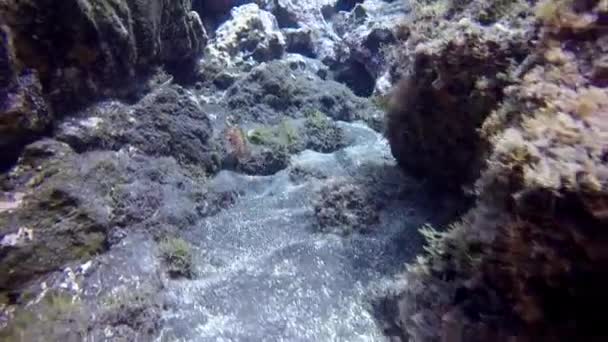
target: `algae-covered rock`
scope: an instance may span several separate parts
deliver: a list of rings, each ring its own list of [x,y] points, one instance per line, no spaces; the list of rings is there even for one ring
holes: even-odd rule
[[[42,140],[27,147],[18,165],[9,175],[9,183],[5,184],[14,195],[19,193],[20,203],[9,210],[0,212],[0,223],[2,238],[0,245],[0,272],[1,276],[0,289],[15,289],[36,276],[59,268],[68,261],[88,258],[106,249],[106,238],[111,213],[103,198],[95,196],[96,189],[87,183],[87,172],[90,176],[92,171],[76,167],[76,155],[68,145],[52,140]]]
[[[45,93],[49,94],[55,106],[71,108],[75,105],[85,103],[92,97],[103,95],[124,95],[137,87],[131,80],[141,71],[158,64],[173,65],[186,62],[198,56],[205,44],[206,35],[198,15],[190,10],[190,1],[143,0],[64,1],[21,1],[9,0],[0,4],[0,14],[15,34],[15,47],[18,60],[25,66],[35,70],[39,73]]]
[[[272,175],[288,167],[290,162],[290,155],[288,151],[285,147],[278,145],[268,147],[264,147],[253,149],[251,153],[240,160],[236,169],[240,172],[251,175]]]
[[[326,153],[330,153],[346,146],[344,134],[342,130],[334,121],[330,119],[323,113],[316,111],[308,114],[304,124],[304,134],[306,137],[306,148],[319,152]]]
[[[321,189],[314,203],[314,212],[318,225],[319,230],[325,232],[331,232],[344,235],[356,232],[368,232],[375,224],[379,222],[379,204],[364,187],[351,183],[346,180],[338,180],[333,182]]]
[[[250,131],[247,138],[252,144],[270,147],[276,147],[287,150],[290,153],[297,153],[307,149],[323,153],[330,153],[346,146],[345,136],[341,128],[330,118],[318,111],[314,111],[306,114],[306,119],[292,120],[286,120],[275,126],[260,126]]]
[[[462,116],[432,116],[434,125],[427,125],[411,94],[441,94],[460,103],[474,104],[471,91],[437,93],[445,83],[441,77],[421,88],[417,82],[398,91],[407,101],[396,100],[391,114],[402,113],[397,122],[408,122],[412,130],[388,133],[395,155],[403,161],[405,150],[437,151],[421,171],[411,164],[420,156],[411,153],[405,167],[431,176],[434,181],[445,184],[475,181],[476,204],[463,219],[442,233],[426,230],[429,242],[426,255],[411,265],[405,275],[406,283],[395,291],[396,323],[408,338],[415,341],[571,341],[587,335],[600,341],[608,336],[602,319],[593,314],[608,304],[604,289],[608,283],[606,276],[606,206],[608,195],[608,128],[605,124],[608,92],[605,74],[597,71],[607,50],[608,30],[600,23],[608,17],[608,10],[602,1],[559,1],[547,0],[532,4],[496,1],[494,7],[488,7],[485,2],[441,2],[446,8],[434,7],[432,13],[445,13],[434,18],[451,19],[468,20],[467,26],[485,25],[482,30],[500,30],[511,34],[522,29],[525,36],[534,37],[523,58],[507,59],[509,66],[502,71],[508,82],[492,82],[501,100],[484,109],[483,114],[475,124],[466,126],[468,136],[475,144],[457,143],[437,144],[436,135],[448,135],[461,125]],[[498,55],[470,65],[467,56],[452,48],[443,54],[429,56],[428,63],[440,63],[448,55],[448,65],[458,65],[472,77],[486,63],[501,63],[500,48],[491,52]],[[436,29],[423,23],[411,31],[420,44],[412,51],[416,62],[419,50],[452,41],[449,31]],[[454,161],[454,156],[463,153],[478,161],[467,165]],[[426,139],[406,138],[416,132],[416,126],[431,134]],[[462,89],[460,81],[447,89]],[[441,76],[441,67],[428,75]],[[430,4],[421,4],[419,9],[430,10]],[[453,165],[455,170],[441,171]],[[539,26],[523,24],[534,21]],[[467,42],[466,34],[459,41]]]
[[[219,162],[215,144],[212,139],[212,129],[209,117],[186,90],[178,86],[164,86],[151,93],[134,106],[130,106],[117,102],[106,102],[97,104],[70,118],[59,124],[57,138],[68,143],[78,151],[88,151],[98,149],[118,150],[124,147],[130,146],[152,156],[171,156],[184,165],[189,165],[210,173],[217,170]]]
[[[256,67],[227,90],[226,103],[236,118],[241,121],[253,121],[266,124],[278,124],[286,116],[292,118],[303,118],[308,113],[320,110],[334,120],[353,121],[358,119],[367,120],[374,116],[375,110],[365,99],[355,96],[349,88],[337,82],[329,80],[324,80],[304,65],[296,61],[272,61]]]
[[[188,242],[180,238],[174,237],[165,237],[160,243],[160,253],[166,265],[168,273],[173,277],[185,277],[190,278],[194,276],[194,266],[192,258],[192,245]]]
[[[504,96],[504,88],[513,81],[509,79],[508,72],[524,59],[528,51],[528,39],[526,30],[514,28],[505,29],[499,26],[487,27],[466,18],[458,22],[443,25],[440,37],[416,43],[409,42],[407,62],[409,66],[393,97],[393,103],[387,117],[387,136],[394,155],[400,164],[416,175],[430,178],[435,182],[454,187],[469,185],[476,180],[485,160],[487,145],[478,132],[487,117],[498,107]]]

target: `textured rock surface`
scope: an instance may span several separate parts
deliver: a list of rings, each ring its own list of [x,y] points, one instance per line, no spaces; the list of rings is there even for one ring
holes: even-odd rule
[[[110,212],[103,197],[95,197],[97,190],[91,183],[86,181],[87,177],[101,176],[95,169],[99,161],[93,161],[88,170],[74,167],[76,155],[67,144],[51,140],[42,140],[26,147],[18,168],[8,175],[9,182],[3,182],[3,187],[11,187],[7,196],[20,198],[19,204],[9,210],[0,213],[0,223],[3,237],[0,246],[2,257],[0,269],[1,279],[0,287],[4,290],[18,288],[36,275],[55,270],[70,260],[88,258],[106,248],[106,236],[109,229]]]
[[[393,80],[389,72],[390,64],[387,54],[396,42],[399,28],[406,19],[410,9],[408,2],[400,1],[387,2],[382,0],[368,0],[355,4],[350,12],[339,12],[332,17],[332,27],[341,38],[348,52],[335,67],[338,79],[343,78],[352,89],[357,89],[357,93],[367,96],[374,94],[382,96],[387,94],[390,90]]]
[[[12,32],[7,26],[0,26],[0,161],[14,159],[14,146],[28,141],[32,137],[44,131],[51,121],[52,115],[44,100],[42,88],[37,73],[31,70],[23,70],[19,63],[15,54],[14,37]]]
[[[227,69],[233,69],[245,63],[258,63],[280,58],[284,54],[286,42],[284,35],[280,30],[275,17],[270,13],[261,9],[254,3],[232,8],[230,20],[225,21],[216,31],[215,35],[206,48],[204,62],[205,68],[220,71]],[[202,77],[210,77],[208,74]]]
[[[118,150],[126,147],[135,148],[148,155],[172,157],[182,164],[204,169],[211,172],[219,168],[216,147],[212,140],[213,133],[210,121],[207,115],[195,100],[180,86],[164,86],[151,93],[134,106],[129,106],[116,102],[101,103],[67,119],[57,126],[57,139],[67,142],[80,152],[97,149]]]
[[[319,226],[319,230],[324,231],[335,232],[341,234],[348,234],[354,231],[364,231],[371,228],[380,221],[378,214],[379,210],[377,202],[366,192],[364,188],[347,182],[336,181],[337,182],[328,185],[320,191],[317,199],[315,203],[315,216]]]
[[[0,147],[0,163],[13,162],[20,147],[32,140],[48,129],[53,119],[52,111],[61,116],[96,99],[109,96],[128,97],[148,88],[141,78],[155,72],[155,66],[162,65],[180,78],[187,76],[206,43],[206,34],[198,14],[190,10],[190,1],[184,0],[177,1],[159,0],[147,1],[133,0],[81,1],[71,0],[58,3],[51,1],[23,1],[7,0],[0,4],[1,29],[0,70]]]
[[[284,116],[295,118],[304,117],[309,113],[319,110],[335,120],[351,121],[359,119],[370,120],[377,111],[369,102],[354,95],[351,90],[338,82],[322,79],[301,60],[292,61],[278,61],[266,63],[255,68],[245,77],[228,89],[225,97],[227,105],[233,112],[235,119],[241,121],[251,120],[269,124],[278,124]]]
[[[407,5],[400,1],[388,2],[378,0],[356,1],[345,1],[325,0],[321,1],[299,0],[274,0],[261,2],[261,6],[272,13],[277,19],[279,26],[287,37],[287,51],[318,58],[334,70],[336,74],[335,79],[348,85],[360,96],[368,96],[375,92],[385,94],[388,89],[387,86],[376,85],[377,79],[389,70],[381,49],[394,43],[395,30],[407,12]]]
[[[17,55],[21,63],[38,71],[44,87],[56,104],[71,96],[71,103],[61,103],[66,106],[84,102],[87,98],[104,94],[120,95],[124,91],[132,90],[133,84],[129,82],[139,71],[157,63],[171,64],[184,62],[197,56],[205,45],[205,33],[198,15],[190,10],[189,1],[177,1],[155,0],[151,3],[137,0],[119,1],[65,1],[58,4],[51,1],[11,1],[2,3],[0,10],[8,25],[15,30]],[[54,18],[66,18],[61,21]]]
[[[206,196],[195,183],[203,179],[205,174],[215,172],[220,166],[219,150],[211,139],[213,132],[209,119],[196,102],[180,86],[164,86],[131,106],[115,102],[106,102],[94,105],[78,114],[66,119],[57,126],[55,140],[46,139],[27,146],[17,165],[0,182],[2,189],[0,216],[2,235],[0,272],[2,276],[1,288],[14,290],[22,287],[30,280],[60,268],[71,261],[90,258],[120,240],[126,230],[144,229],[155,236],[170,232],[215,209],[211,204],[204,209],[195,204]]]
[[[464,218],[443,233],[427,230],[428,254],[410,267],[394,298],[397,325],[403,335],[414,341],[538,341],[568,341],[585,335],[604,340],[608,334],[601,319],[591,314],[606,305],[606,257],[600,251],[606,249],[606,201],[608,197],[606,102],[608,95],[606,76],[602,71],[608,33],[602,23],[608,15],[604,1],[541,1],[532,8],[528,2],[443,2],[441,6],[422,4],[416,9],[421,16],[412,28],[409,45],[404,46],[403,55],[412,57],[414,71],[429,70],[432,82],[405,83],[395,101],[390,121],[401,128],[390,133],[393,150],[404,166],[411,167],[423,151],[434,156],[421,172],[430,174],[437,182],[450,185],[456,180],[446,168],[455,168],[470,181],[480,174],[474,189],[478,202]],[[484,63],[468,63],[469,56],[456,47],[427,57],[427,48],[457,41],[469,47],[471,35],[453,39],[448,27],[463,24],[468,27],[482,25],[487,33],[497,29],[509,35],[500,44],[518,42],[516,32],[521,29],[534,40],[524,58],[507,59],[510,65],[506,67],[500,48],[492,49],[487,59],[498,78],[479,77],[479,67],[485,68]],[[502,101],[490,101],[488,106],[476,104],[467,88],[450,88],[450,78],[442,77],[445,67],[461,64],[477,82],[496,86]],[[469,121],[442,106],[441,99],[458,101],[477,110],[483,108],[483,117]],[[420,94],[430,94],[446,115],[418,115],[426,112],[419,109]],[[455,126],[467,129],[474,145],[459,143],[447,144],[436,137],[456,133]],[[486,163],[471,162],[467,166],[453,157],[463,153]],[[419,68],[420,52],[425,61],[436,68]],[[419,131],[427,133],[425,139],[415,137]],[[436,26],[436,20],[444,20],[446,26]],[[476,49],[476,54],[485,55],[484,49]],[[481,152],[470,155],[471,147]]]
[[[498,27],[486,27],[466,20],[451,27],[443,28],[441,39],[416,44],[408,62],[411,66],[394,96],[394,110],[388,114],[387,135],[397,160],[405,167],[420,176],[427,176],[447,185],[457,187],[463,184],[470,184],[477,179],[487,148],[478,133],[485,119],[497,108],[503,97],[504,88],[510,82],[505,73],[525,57],[528,41],[524,30],[505,30]]]
[[[339,45],[339,38],[325,19],[323,12],[323,8],[333,8],[337,2],[336,0],[324,0],[320,1],[306,0],[272,0],[266,6],[277,18],[280,28],[301,28],[310,30],[315,48],[315,54],[322,60],[334,60],[339,59],[337,55],[341,49]]]

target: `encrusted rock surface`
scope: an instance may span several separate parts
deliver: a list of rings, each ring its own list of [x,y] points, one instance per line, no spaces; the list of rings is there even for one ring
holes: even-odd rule
[[[319,227],[319,231],[324,231],[335,232],[339,234],[347,234],[358,231],[366,231],[379,222],[378,209],[378,202],[366,191],[365,187],[355,185],[346,181],[335,181],[319,191],[315,204],[315,214]]]
[[[286,42],[284,35],[280,30],[275,17],[270,13],[259,8],[257,4],[249,4],[232,8],[230,20],[226,21],[215,31],[215,35],[206,48],[204,63],[209,64],[218,69],[234,68],[234,64],[242,64],[249,60],[256,62],[262,62],[280,58],[284,54]]]
[[[402,64],[413,71],[398,91],[389,115],[389,135],[394,153],[404,166],[447,186],[475,183],[476,204],[462,219],[443,232],[425,229],[429,244],[426,256],[410,266],[396,289],[393,301],[401,334],[414,341],[568,341],[586,336],[604,340],[608,334],[601,319],[592,314],[606,305],[606,255],[606,206],[608,195],[608,143],[606,74],[601,71],[607,48],[608,31],[602,23],[608,18],[608,9],[603,1],[546,1],[536,2],[458,2],[418,3],[418,21],[412,22],[410,37],[399,52],[414,64]],[[492,49],[483,48],[494,29],[501,36]],[[461,27],[460,31],[482,34],[453,36],[452,27]],[[527,47],[520,44],[523,36],[531,37]],[[502,50],[513,43],[526,48]],[[427,82],[415,77],[420,74],[428,76]],[[471,62],[475,56],[483,56],[483,61]],[[462,79],[452,66],[464,72]],[[480,96],[489,90],[495,95]]]
[[[274,61],[263,64],[255,68],[245,77],[228,89],[225,97],[228,106],[233,112],[233,116],[240,121],[252,120],[265,123],[276,124],[280,122],[283,116],[295,118],[304,117],[309,113],[319,110],[336,120],[351,121],[359,119],[371,119],[377,110],[368,101],[354,95],[350,89],[344,85],[330,80],[324,80],[306,65],[303,59],[292,61]]]
[[[183,63],[198,56],[205,44],[206,35],[198,15],[190,10],[190,1],[155,0],[151,3],[139,0],[109,1],[80,1],[71,0],[58,3],[51,1],[17,1],[9,0],[0,5],[0,13],[15,33],[17,54],[22,64],[39,72],[43,86],[55,104],[72,105],[85,102],[89,96],[116,95],[132,90],[134,85],[129,82],[141,70],[157,64],[168,64]],[[71,103],[64,103],[69,96]],[[54,20],[62,17],[66,20]]]
[[[374,94],[380,96],[387,95],[394,81],[389,72],[391,65],[389,61],[388,54],[396,43],[399,29],[408,16],[410,4],[404,1],[387,2],[382,0],[367,0],[359,3],[355,2],[351,11],[342,11],[332,16],[332,27],[341,38],[342,44],[347,52],[333,65],[336,72],[337,79],[343,79],[352,89],[357,89],[356,93],[367,96]]]
[[[486,119],[500,104],[504,96],[504,87],[517,80],[508,77],[508,73],[524,60],[529,52],[529,37],[525,27],[505,27],[500,24],[485,26],[464,17],[456,22],[444,21],[437,23],[437,32],[428,33],[413,30],[412,37],[402,46],[402,63],[407,69],[393,97],[392,108],[387,117],[387,135],[395,157],[401,165],[418,176],[428,177],[439,183],[456,188],[473,183],[478,177],[488,149],[487,144],[479,135],[479,130]],[[424,23],[415,22],[411,25],[424,27]]]
[[[0,83],[0,143],[2,147],[0,162],[13,162],[20,147],[36,138],[47,130],[54,117],[51,113],[61,116],[96,99],[109,96],[130,97],[147,90],[143,78],[153,74],[156,66],[163,66],[182,79],[191,72],[206,43],[206,34],[198,14],[192,11],[190,1],[178,1],[158,0],[83,1],[69,0],[58,3],[53,1],[23,1],[7,0],[0,4],[1,30],[0,67],[2,76]]]
[[[145,97],[136,106],[129,106],[116,102],[103,102],[65,120],[57,128],[57,139],[67,142],[80,152],[98,149],[119,150],[123,148],[134,148],[149,155],[171,157],[185,165],[200,167],[212,173],[219,168],[216,144],[212,141],[213,131],[210,120],[207,114],[185,89],[179,86],[170,85],[159,88]]]

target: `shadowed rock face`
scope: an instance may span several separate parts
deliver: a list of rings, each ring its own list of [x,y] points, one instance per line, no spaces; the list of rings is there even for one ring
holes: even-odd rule
[[[30,141],[45,130],[52,121],[51,111],[63,115],[77,107],[88,104],[94,99],[106,96],[129,96],[146,87],[140,86],[139,77],[150,72],[154,66],[163,65],[180,76],[188,72],[183,69],[193,66],[193,62],[200,54],[206,43],[206,34],[198,15],[190,9],[190,1],[143,0],[64,1],[22,1],[8,0],[0,3],[0,15],[2,19],[0,57],[0,144],[2,151],[0,158],[3,162],[12,160],[15,156],[5,151],[18,151],[18,147]]]
[[[16,47],[18,55],[23,64],[40,71],[43,83],[47,88],[61,89],[69,85],[75,89],[84,86],[94,94],[99,94],[108,88],[135,76],[139,68],[145,68],[157,63],[171,63],[188,60],[198,55],[205,43],[205,33],[197,14],[190,11],[189,1],[169,1],[159,0],[151,1],[129,0],[125,1],[106,1],[84,2],[68,1],[53,4],[37,1],[6,2],[1,9],[8,23],[14,30],[19,42]],[[55,20],[62,17],[70,20]],[[58,93],[57,97],[67,95]]]
[[[17,158],[16,152],[12,147],[30,141],[31,137],[44,131],[53,118],[43,98],[43,90],[36,72],[22,69],[15,55],[14,38],[12,31],[7,26],[0,26],[0,170],[4,161],[11,161]]]
[[[114,1],[65,1],[58,3],[51,1],[11,1],[2,3],[0,12],[16,36],[16,54],[22,64],[39,72],[44,88],[51,94],[55,104],[72,105],[76,102],[84,103],[89,96],[117,94],[130,90],[134,84],[123,83],[136,76],[138,71],[156,64],[183,62],[198,56],[205,44],[205,33],[198,15],[190,10],[190,1],[174,1],[160,0],[146,1],[136,0]],[[65,102],[66,96],[74,95],[69,104]]]

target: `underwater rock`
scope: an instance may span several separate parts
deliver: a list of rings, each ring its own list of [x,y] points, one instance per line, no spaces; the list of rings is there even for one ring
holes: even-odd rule
[[[86,151],[98,149],[118,150],[124,147],[136,148],[142,152],[154,156],[171,156],[184,165],[189,165],[211,173],[217,171],[219,164],[216,145],[212,140],[213,131],[209,118],[187,91],[178,86],[166,86],[158,89],[133,106],[129,106],[116,102],[101,103],[84,110],[82,114],[68,118],[58,125],[57,139],[67,142],[77,151]]]
[[[42,87],[36,72],[31,70],[23,70],[19,65],[15,52],[13,33],[7,26],[0,26],[0,164],[16,158],[16,147],[30,141],[45,130],[49,125],[52,119],[52,115],[43,98]]]
[[[13,290],[20,289],[29,281],[61,268],[68,262],[90,259],[120,241],[125,235],[140,231],[155,237],[161,237],[194,224],[201,218],[219,210],[226,205],[217,196],[204,190],[204,178],[200,170],[182,167],[174,158],[148,156],[132,149],[122,149],[118,151],[83,151],[77,154],[65,143],[54,140],[42,140],[27,146],[18,163],[0,184],[7,193],[2,195],[12,201],[0,209],[1,238],[0,249],[0,270],[2,277],[0,288]]]
[[[528,1],[503,2],[499,1],[445,2],[445,9],[421,5],[418,9],[419,21],[413,23],[409,48],[401,47],[404,56],[410,55],[415,64],[403,63],[417,72],[427,72],[428,80],[413,78],[400,89],[389,117],[389,123],[402,128],[388,133],[393,150],[406,169],[428,175],[439,184],[469,183],[475,181],[476,204],[468,213],[444,232],[425,230],[428,240],[427,253],[408,269],[394,299],[395,321],[409,339],[415,341],[535,341],[539,340],[568,341],[585,336],[601,339],[608,337],[603,320],[592,313],[608,305],[604,289],[608,286],[606,248],[606,205],[608,197],[608,128],[606,122],[608,91],[606,77],[592,71],[606,53],[608,32],[601,22],[608,17],[607,8],[599,1],[539,1],[533,8]],[[484,42],[494,30],[504,31],[503,40],[492,44],[492,56],[484,63],[471,63],[470,54],[461,54],[468,45],[477,56],[487,56],[487,48],[470,42],[477,34],[452,38],[450,28],[452,24],[474,34],[482,24]],[[501,47],[525,36],[531,37],[522,57],[503,59]],[[474,101],[485,97],[471,96],[492,88],[500,101]],[[469,74],[456,85],[451,82],[459,73],[455,70],[446,75],[452,65]],[[458,109],[467,109],[468,113],[483,114],[472,121],[465,120]],[[452,50],[428,49],[452,43]],[[435,103],[420,102],[427,94],[436,99]],[[440,135],[447,139],[460,138],[460,142],[438,141]],[[457,130],[468,121],[465,136]],[[497,77],[489,77],[485,71],[493,69]],[[476,78],[474,87],[461,87],[473,81],[470,77]],[[434,155],[426,161],[415,158],[422,156]]]
[[[269,136],[274,133],[264,133],[260,130],[252,132],[252,136],[247,136],[245,132],[239,127],[227,127],[221,136],[223,149],[222,169],[234,170],[249,175],[271,175],[288,167],[290,162],[290,148],[294,146],[289,146],[290,137]]]
[[[332,25],[348,49],[348,53],[341,62],[333,66],[341,74],[348,73],[353,74],[346,79],[351,80],[349,86],[360,89],[361,94],[368,96],[374,93],[381,95],[385,95],[389,87],[381,84],[379,78],[388,72],[391,65],[387,54],[397,42],[397,32],[409,13],[409,7],[406,2],[398,1],[388,3],[381,0],[367,0],[353,6],[351,12],[341,12],[332,17]]]
[[[323,153],[330,153],[339,150],[347,145],[345,139],[344,133],[340,127],[332,120],[328,118],[325,114],[319,112],[315,112],[309,114],[304,123],[304,132],[302,135],[306,137],[306,141],[305,145],[307,149]]]
[[[311,37],[314,47],[314,53],[321,61],[334,60],[339,60],[340,50],[341,52],[340,39],[336,34],[329,23],[325,19],[323,13],[323,8],[333,8],[337,2],[336,0],[272,0],[266,5],[266,9],[272,13],[277,19],[278,23],[281,28],[298,28],[310,31]]]
[[[0,246],[0,288],[4,290],[17,288],[37,276],[57,269],[68,261],[85,259],[106,249],[106,234],[109,229],[110,211],[104,198],[95,196],[96,189],[87,179],[91,171],[75,167],[77,156],[67,144],[52,140],[43,139],[26,147],[17,167],[8,176],[9,181],[3,187],[8,187],[11,192],[23,194],[19,205],[11,210],[0,212],[0,224],[3,243]],[[8,243],[9,237],[15,234],[25,236],[14,243]]]
[[[230,20],[225,22],[215,31],[215,35],[205,49],[205,58],[202,64],[210,64],[219,70],[234,68],[239,64],[246,62],[258,63],[280,58],[284,54],[286,43],[285,38],[279,27],[275,18],[272,14],[259,8],[255,3],[232,8]]]
[[[297,53],[307,57],[314,58],[316,54],[312,37],[312,32],[310,29],[302,28],[286,28],[281,30],[286,38],[286,52],[291,53]]]
[[[55,109],[68,109],[87,103],[90,99],[102,96],[122,96],[132,93],[138,86],[133,78],[155,65],[163,64],[170,68],[180,65],[184,66],[197,57],[205,45],[206,35],[197,13],[190,10],[190,2],[162,0],[81,1],[69,0],[58,3],[54,1],[21,1],[9,0],[0,4],[0,14],[15,34],[15,49],[20,63],[28,68],[36,70],[39,74],[44,91],[48,95]]]
[[[369,102],[354,95],[350,89],[342,84],[334,81],[322,79],[307,67],[281,60],[266,63],[257,67],[227,90],[226,104],[235,118],[242,122],[252,121],[265,124],[278,124],[286,116],[292,118],[300,118],[319,110],[335,120],[349,121],[360,120],[366,120],[372,117],[377,110]]]
[[[263,147],[255,149],[246,157],[239,161],[237,168],[237,171],[250,175],[259,175],[266,176],[274,174],[288,167],[290,162],[290,155],[287,150],[278,146],[272,147]]]
[[[46,139],[27,146],[17,165],[2,179],[1,187],[4,191],[0,205],[1,241],[0,268],[2,289],[18,289],[31,280],[60,268],[68,262],[90,258],[106,249],[111,244],[118,243],[126,231],[141,229],[157,237],[192,224],[210,212],[216,212],[221,204],[201,189],[205,174],[216,172],[221,162],[215,145],[210,121],[189,92],[178,86],[162,86],[133,106],[110,101],[97,104],[57,124],[55,140]]]
[[[400,63],[410,65],[393,96],[393,102],[387,116],[387,135],[394,156],[403,167],[417,176],[428,177],[434,182],[457,189],[463,185],[471,185],[479,176],[488,148],[478,132],[487,117],[498,107],[504,96],[504,88],[511,82],[505,74],[525,58],[529,48],[526,31],[519,29],[506,30],[497,26],[485,27],[468,19],[442,27],[442,33],[439,38],[418,43],[411,47],[411,52]]]
[[[278,125],[270,126],[260,126],[248,132],[247,140],[252,144],[285,150],[291,154],[299,153],[306,149],[323,153],[329,153],[334,152],[348,145],[342,128],[336,122],[329,118],[323,113],[316,111],[317,112],[308,113],[305,119],[289,120],[285,120]]]
[[[371,229],[375,223],[379,223],[379,206],[377,201],[367,193],[365,187],[359,186],[346,180],[332,182],[321,189],[314,203],[314,213],[320,230],[326,232],[331,232],[345,235],[354,232],[365,232]]]

